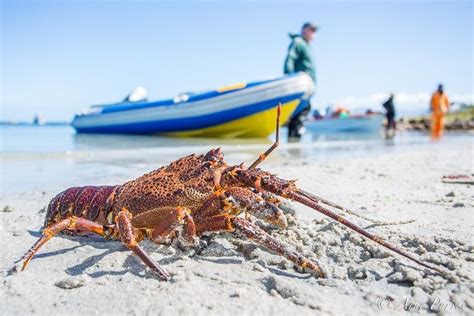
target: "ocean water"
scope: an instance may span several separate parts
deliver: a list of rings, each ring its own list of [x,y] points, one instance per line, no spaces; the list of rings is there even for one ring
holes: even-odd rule
[[[0,130],[0,195],[22,192],[37,191],[59,191],[68,186],[94,184],[112,184],[136,177],[146,172],[166,164],[180,157],[193,153],[200,154],[205,153],[212,148],[221,147],[229,164],[237,164],[242,162],[249,164],[272,144],[275,135],[267,139],[220,139],[174,138],[155,136],[113,135],[94,135],[76,134],[70,126],[9,126],[1,125]],[[388,141],[382,138],[382,134],[344,134],[322,135],[307,133],[299,142],[288,142],[286,138],[286,128],[281,130],[281,145],[269,158],[267,163],[271,164],[302,159],[315,163],[337,159],[347,159],[400,151],[408,151],[416,147],[462,146],[468,144],[472,145],[472,135],[466,134],[449,133],[441,142],[435,143],[431,142],[428,134],[416,132],[399,133],[395,139]]]

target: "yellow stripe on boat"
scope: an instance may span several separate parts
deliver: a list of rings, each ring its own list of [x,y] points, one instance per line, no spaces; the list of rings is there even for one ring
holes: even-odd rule
[[[232,138],[236,137],[251,138],[267,137],[276,130],[276,106],[267,110],[235,120],[218,125],[206,128],[180,132],[167,133],[164,135],[179,137],[209,137]],[[283,104],[281,109],[280,126],[287,122],[293,112],[302,100],[298,99]]]
[[[245,83],[238,83],[236,84],[230,85],[222,87],[216,90],[217,91],[220,93],[225,92],[241,89],[245,88],[248,85]]]

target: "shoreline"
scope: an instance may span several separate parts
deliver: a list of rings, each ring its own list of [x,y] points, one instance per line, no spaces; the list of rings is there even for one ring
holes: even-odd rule
[[[350,208],[365,217],[381,221],[410,223],[393,225],[378,225],[357,217],[343,214],[346,218],[421,257],[428,262],[446,267],[451,271],[447,277],[436,275],[358,235],[305,207],[292,203],[295,213],[287,214],[290,225],[287,231],[272,231],[273,235],[318,261],[328,273],[328,279],[318,279],[295,270],[288,261],[256,247],[250,242],[229,234],[206,238],[206,244],[202,249],[185,251],[144,242],[144,248],[174,276],[171,282],[160,282],[128,251],[117,242],[107,242],[85,237],[56,237],[45,246],[24,272],[8,275],[12,262],[20,257],[36,239],[44,216],[43,208],[56,192],[46,187],[44,192],[28,190],[0,198],[0,211],[9,205],[12,211],[0,212],[2,236],[1,295],[3,313],[10,315],[29,313],[56,315],[63,313],[78,315],[100,313],[140,315],[145,314],[279,314],[298,313],[304,315],[318,313],[344,315],[359,313],[374,315],[413,310],[468,314],[473,312],[474,264],[472,231],[474,227],[472,213],[474,209],[472,186],[441,183],[441,176],[454,173],[473,174],[473,146],[428,146],[400,152],[391,152],[328,162],[304,158],[270,160],[261,166],[284,178],[297,179],[299,187]],[[155,164],[147,162],[143,165],[130,167],[136,171],[153,168]]]
[[[445,118],[445,130],[447,131],[470,132],[474,131],[474,105],[469,105],[457,111],[451,112],[446,113]],[[403,117],[397,120],[397,127],[399,130],[406,131],[414,130],[417,131],[425,131],[429,132],[431,127],[431,115],[420,115],[422,116],[410,117]]]
[[[229,164],[249,164],[272,144],[271,140],[259,140],[259,143],[248,143],[244,140],[233,140],[230,144],[224,140],[200,140],[203,144],[192,143],[173,147],[167,143],[162,146],[127,147],[123,146],[114,147],[114,143],[107,143],[99,138],[95,147],[74,149],[62,148],[53,151],[50,147],[40,151],[36,148],[30,150],[5,150],[0,153],[1,187],[0,197],[23,192],[38,191],[60,191],[66,187],[75,186],[122,183],[191,153],[204,154],[212,148],[221,147]],[[344,162],[351,159],[405,152],[410,152],[415,149],[432,150],[454,150],[458,147],[462,147],[471,141],[472,133],[449,132],[441,141],[432,142],[427,134],[420,132],[401,132],[394,139],[386,140],[376,133],[369,138],[364,134],[324,135],[294,143],[282,143],[264,163],[270,168],[290,161],[305,161],[310,164],[319,164],[327,161]],[[133,144],[137,146],[141,141],[141,137]]]

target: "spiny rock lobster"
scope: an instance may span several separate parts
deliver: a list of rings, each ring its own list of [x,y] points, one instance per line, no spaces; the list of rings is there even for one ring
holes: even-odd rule
[[[20,258],[22,271],[28,264],[40,247],[58,233],[65,232],[76,234],[94,233],[108,239],[120,240],[152,270],[163,280],[170,280],[170,274],[142,249],[139,242],[146,238],[160,244],[178,237],[184,244],[195,245],[198,237],[205,233],[223,231],[231,232],[237,231],[274,252],[286,258],[301,268],[308,270],[321,277],[326,275],[317,263],[290,249],[249,220],[238,216],[243,213],[250,215],[283,228],[287,226],[285,215],[278,206],[284,198],[299,202],[337,221],[373,241],[421,265],[442,273],[441,269],[423,262],[413,255],[389,243],[359,227],[332,211],[327,206],[343,210],[343,207],[297,188],[294,181],[287,181],[257,167],[278,145],[280,107],[278,107],[277,118],[277,135],[275,143],[252,164],[247,169],[243,164],[232,166],[226,165],[220,148],[211,150],[205,155],[192,155],[176,160],[169,165],[158,169],[122,185],[72,187],[56,195],[49,203],[41,238]]]

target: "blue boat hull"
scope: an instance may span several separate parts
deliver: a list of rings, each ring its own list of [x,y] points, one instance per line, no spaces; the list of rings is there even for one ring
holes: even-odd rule
[[[322,119],[311,121],[305,125],[308,130],[315,133],[330,133],[349,132],[372,133],[378,132],[381,129],[383,120],[383,115],[372,114],[374,115],[370,115],[359,117],[337,118]]]
[[[166,134],[174,136],[251,137],[268,136],[274,129],[276,125],[262,124],[263,119],[267,120],[273,118],[276,106],[281,103],[283,107],[282,122],[285,122],[302,102],[306,102],[312,91],[312,83],[306,74],[298,74],[273,80],[237,85],[237,89],[231,86],[205,93],[191,96],[183,101],[174,99],[152,102],[142,102],[104,106],[92,109],[88,113],[76,116],[72,124],[78,133],[113,133],[136,134]],[[270,109],[273,114],[269,116]]]

